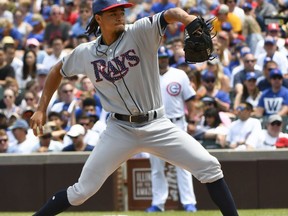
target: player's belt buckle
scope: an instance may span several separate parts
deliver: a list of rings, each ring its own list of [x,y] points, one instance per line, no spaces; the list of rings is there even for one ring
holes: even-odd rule
[[[148,122],[148,115],[137,115],[135,116],[129,116],[129,122],[132,123],[141,123]]]

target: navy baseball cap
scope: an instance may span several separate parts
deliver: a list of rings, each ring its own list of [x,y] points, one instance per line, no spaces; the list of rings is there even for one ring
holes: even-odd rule
[[[232,30],[232,26],[230,22],[223,22],[221,26],[221,29],[224,31],[228,31],[228,32]]]
[[[253,9],[252,5],[250,3],[246,2],[245,2],[242,7],[243,10],[247,10],[248,11]]]
[[[276,69],[272,69],[269,71],[269,75],[270,79],[272,77],[283,77],[282,73],[279,69],[275,68]]]
[[[158,50],[158,58],[162,58],[169,57],[169,53],[168,49],[164,46],[160,46],[160,48]]]
[[[246,80],[250,80],[253,79],[257,80],[257,76],[255,72],[248,72],[246,75]]]
[[[98,14],[99,12],[103,12],[117,7],[121,7],[128,8],[133,6],[134,4],[126,2],[125,0],[94,0],[92,6],[93,14]]]
[[[210,81],[214,80],[214,82],[216,78],[214,73],[210,71],[207,71],[203,74],[202,74],[201,78],[203,78],[201,79],[205,81],[209,81],[212,80]]]

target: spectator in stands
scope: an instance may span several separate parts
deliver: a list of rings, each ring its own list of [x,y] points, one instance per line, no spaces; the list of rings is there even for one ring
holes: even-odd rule
[[[50,125],[46,123],[43,127],[43,131],[42,135],[39,136],[39,142],[33,147],[32,152],[36,152],[40,153],[47,152],[61,152],[63,148],[63,144],[61,142],[53,140],[52,137],[52,130]]]
[[[99,137],[100,134],[93,130],[92,129],[94,125],[94,123],[93,116],[88,114],[83,113],[82,115],[77,118],[77,124],[84,126],[85,132],[83,140],[84,144],[88,144],[92,146],[94,146],[97,144]],[[65,135],[63,141],[64,147],[72,142],[72,139],[68,136],[70,135]],[[97,116],[96,118],[98,119]]]
[[[178,23],[176,22],[172,24],[168,24],[164,36],[164,40],[165,44],[169,44],[170,43],[176,38],[182,38],[180,39],[184,40],[184,33],[185,27],[182,23],[178,22]]]
[[[263,142],[262,142],[257,145],[257,149],[276,149],[276,145],[277,141],[281,138],[288,138],[288,134],[285,134],[282,132],[283,120],[281,116],[277,114],[272,114],[274,115],[270,115],[266,123],[266,129],[262,129],[261,137]]]
[[[75,47],[83,43],[89,42],[90,40],[89,36],[88,36],[85,34],[81,34],[77,36],[76,39],[76,44],[74,45]]]
[[[229,94],[226,92],[216,87],[216,77],[214,73],[210,71],[206,71],[202,76],[202,85],[204,89],[202,90],[206,92],[204,95],[205,96],[209,96],[214,98],[218,108],[221,111],[225,111],[225,112],[229,111],[230,105],[230,101]]]
[[[67,133],[68,136],[72,139],[72,143],[63,148],[62,151],[92,151],[94,147],[88,144],[85,144],[84,141],[85,129],[82,125],[78,124],[74,125],[73,125]]]
[[[32,50],[27,50],[24,52],[23,59],[23,66],[22,71],[18,71],[18,73],[16,73],[16,79],[21,89],[25,88],[26,85],[28,81],[35,79],[36,75],[37,67],[37,54]]]
[[[248,102],[255,108],[257,107],[261,94],[256,84],[257,76],[255,72],[248,72],[246,75],[246,80],[244,81],[242,98],[241,99],[241,103]]]
[[[35,144],[35,140],[30,139],[27,135],[29,127],[28,123],[25,120],[21,119],[17,119],[9,129],[10,130],[11,130],[16,140],[17,141],[13,143],[9,146],[8,151],[8,153],[31,153],[33,148]]]
[[[229,12],[235,14],[241,21],[243,25],[244,23],[244,19],[245,17],[244,10],[237,5],[238,1],[236,0],[224,0],[224,4],[226,4],[229,8]]]
[[[37,65],[36,78],[36,80],[38,84],[38,95],[40,94],[41,95],[43,90],[46,79],[49,72],[47,68],[43,65],[39,65],[41,64]],[[36,98],[38,103],[38,97],[37,95]]]
[[[51,39],[52,52],[50,55],[46,55],[43,60],[43,62],[42,64],[49,70],[50,70],[52,66],[62,59],[67,53],[63,50],[64,48],[64,43],[63,39],[59,37],[54,37],[56,38]]]
[[[64,7],[63,20],[66,22],[70,23],[71,26],[75,24],[78,19],[79,15],[78,11],[74,9],[75,4],[74,6],[74,0],[64,0]]]
[[[237,73],[234,78],[234,85],[233,83],[235,93],[234,108],[235,110],[239,105],[243,94],[244,82],[245,82],[247,73],[252,72],[253,72],[256,74],[257,78],[261,76],[261,71],[255,70],[256,59],[252,53],[249,53],[245,55],[243,59],[244,63],[244,69]]]
[[[8,148],[9,144],[8,146],[9,143],[8,136],[5,130],[4,129],[0,129],[0,153],[7,153]]]
[[[80,35],[81,35],[85,34],[86,30],[86,26],[87,26],[90,20],[92,13],[91,8],[87,2],[83,1],[80,4],[80,16],[76,23],[72,26],[71,33],[71,35],[74,40],[74,45],[78,43],[76,43],[76,38]],[[89,41],[89,36],[86,37],[88,37],[88,41],[87,42]]]
[[[270,23],[267,25],[266,36],[271,36],[276,42],[276,44],[278,48],[278,50],[282,49],[285,43],[285,41],[282,37],[281,39],[281,31],[280,27],[278,23]],[[264,48],[265,38],[264,38],[258,42],[256,48],[255,52],[255,56],[259,56],[258,55],[266,52]]]
[[[20,9],[22,13],[24,18],[23,19],[24,21],[30,23],[30,24],[32,23],[33,9],[32,11],[33,3],[35,3],[30,0],[19,0],[19,4],[18,8]]]
[[[11,22],[5,18],[0,18],[0,28],[2,29],[0,33],[0,40],[1,40],[6,36],[11,36],[14,40],[14,45],[17,49],[21,49],[23,47],[23,43],[21,34],[13,25],[13,23],[9,23]]]
[[[33,14],[32,19],[32,24],[31,22],[32,28],[32,29],[28,35],[27,36],[27,40],[32,38],[36,39],[41,46],[44,45],[44,36],[46,25],[46,23],[44,19],[41,14]],[[26,46],[28,46],[27,43],[26,41]]]
[[[5,36],[2,41],[3,46],[6,58],[6,62],[12,66],[16,75],[22,72],[23,64],[23,60],[17,57],[16,56],[16,50],[15,46],[11,44],[12,43],[14,43],[14,39],[13,38],[9,36]],[[10,40],[11,42],[11,43],[8,41]],[[9,39],[8,40],[4,40],[7,39]]]
[[[31,107],[34,111],[37,107],[37,103],[38,103],[37,97],[38,98],[36,94],[35,96],[35,93],[31,91],[25,91],[24,95],[24,99],[21,104],[21,106],[22,110],[23,110],[28,107]]]
[[[229,92],[230,90],[230,81],[229,77],[228,72],[223,72],[225,71],[223,66],[219,60],[218,58],[213,58],[215,59],[209,60],[207,62],[207,70],[205,70],[202,72],[203,74],[207,71],[213,72],[216,78],[215,83],[216,88],[223,90],[221,91]]]
[[[96,93],[96,90],[93,85],[91,81],[87,76],[83,76],[80,80],[80,88],[87,99],[88,98],[94,98],[94,99],[96,103],[96,115],[100,116],[100,115],[102,111],[102,106],[99,97]]]
[[[7,89],[12,89],[15,94],[16,99],[15,100],[15,105],[18,106],[20,105],[23,99],[23,91],[19,89],[19,86],[17,80],[13,78],[9,77],[7,77],[6,80],[6,84],[4,86],[4,90]],[[0,108],[5,108],[4,99],[3,97],[0,102]]]
[[[7,9],[8,4],[8,0],[1,0],[0,3],[0,18],[7,18],[5,19],[10,20],[8,21],[12,23],[14,22],[13,17],[13,16],[12,12]]]
[[[258,78],[257,81],[257,86],[259,89],[259,90],[263,92],[265,90],[271,87],[271,84],[269,75],[269,71],[272,69],[276,69],[278,68],[278,64],[274,61],[269,59],[268,60],[264,62],[263,69],[263,75]],[[287,88],[288,88],[288,78],[287,80],[284,76],[283,78],[283,83],[282,85]]]
[[[41,50],[40,44],[38,40],[35,38],[31,38],[26,41],[26,50],[33,50],[37,55],[37,62],[38,64],[42,64],[44,59],[47,54],[44,50]]]
[[[261,28],[258,23],[255,17],[254,11],[251,4],[249,3],[244,3],[244,4],[242,7],[245,13],[244,18],[242,34],[245,38],[247,44],[250,48],[252,53],[255,54],[256,47],[258,42],[263,39]]]
[[[36,110],[32,107],[27,106],[25,109],[21,109],[24,111],[21,113],[21,117],[20,118],[24,119],[28,124],[29,126],[30,120],[35,111]]]
[[[152,5],[151,10],[151,14],[155,14],[160,12],[171,8],[175,8],[176,6],[175,4],[167,0],[161,0],[158,2],[154,2]]]
[[[216,10],[215,11],[217,18],[213,23],[214,29],[215,32],[219,32],[221,31],[221,27],[223,22],[227,22],[231,23],[234,34],[234,39],[238,37],[238,34],[240,34],[242,30],[242,24],[240,18],[236,15],[230,12],[229,13],[229,8],[228,6],[224,4],[220,4]]]
[[[68,81],[63,81],[60,85],[58,89],[58,101],[52,106],[51,111],[57,112],[59,113],[63,111],[68,111],[70,114],[74,107],[76,102],[75,97],[73,93],[74,89],[74,86]]]
[[[237,120],[233,121],[228,129],[228,132],[226,138],[226,146],[232,149],[241,150],[248,150],[255,149],[260,141],[261,141],[259,134],[261,134],[262,126],[261,128],[261,123],[259,119],[253,118],[252,119],[251,114],[253,111],[253,107],[250,103],[246,102],[245,103],[241,103],[237,108]]]
[[[15,93],[12,89],[8,88],[4,89],[3,97],[4,107],[5,108],[1,109],[3,113],[8,117],[6,118],[10,118],[13,113],[17,113],[19,115],[21,114],[21,110],[20,107],[16,106],[15,102],[16,98]]]
[[[0,129],[4,129],[6,131],[8,127],[8,120],[6,115],[1,111],[0,112]]]
[[[49,112],[48,115],[48,123],[50,124],[51,128],[53,131],[52,133],[53,139],[58,141],[63,142],[63,139],[67,131],[65,130],[64,121],[62,119],[62,115],[60,113],[56,112]]]
[[[266,28],[265,29],[265,24],[264,17],[274,16],[278,13],[276,8],[275,7],[275,6],[268,1],[264,0],[256,0],[256,1],[258,4],[256,8],[255,7],[255,12],[256,18],[261,28],[262,32],[265,32]]]
[[[288,89],[282,86],[283,82],[283,77],[282,72],[278,69],[272,69],[269,71],[269,75],[271,86],[272,87],[264,91],[263,92],[260,99],[259,98],[259,103],[257,107],[255,112],[255,116],[259,117],[266,116],[274,114],[277,114],[281,116],[287,115],[288,111]]]
[[[228,33],[225,31],[221,31],[217,33],[217,41],[215,44],[215,46],[216,52],[222,65],[226,67],[227,66],[228,66],[230,62],[232,57],[231,54],[229,47],[230,42],[229,33]]]
[[[222,121],[219,114],[219,110],[216,108],[209,108],[204,111],[204,120],[202,128],[203,132],[202,136],[202,140],[212,140],[216,143],[222,144],[224,139],[227,134],[228,129]]]
[[[286,56],[277,50],[276,40],[272,37],[270,36],[265,37],[264,48],[266,52],[259,54],[257,62],[257,66],[258,65],[263,69],[264,62],[268,60],[266,59],[269,58],[277,63],[279,68],[283,74],[288,74],[288,60]]]
[[[24,17],[22,12],[19,8],[15,10],[14,15],[14,25],[18,31],[19,31],[22,37],[23,42],[23,46],[25,44],[28,34],[32,31],[33,27],[28,22],[24,21]]]
[[[13,68],[10,64],[7,63],[6,59],[6,55],[4,51],[3,47],[0,47],[0,85],[3,89],[3,87],[6,83],[6,78],[8,77],[15,78],[15,72]]]
[[[61,9],[59,5],[53,5],[51,8],[51,13],[50,11],[51,18],[51,22],[45,27],[44,40],[44,48],[48,50],[47,51],[49,54],[51,52],[48,47],[52,44],[53,40],[56,38],[62,38],[63,40],[63,47],[64,47],[68,46],[70,42],[69,39],[69,32],[71,28],[71,25],[68,23],[63,21],[62,18],[62,14]]]

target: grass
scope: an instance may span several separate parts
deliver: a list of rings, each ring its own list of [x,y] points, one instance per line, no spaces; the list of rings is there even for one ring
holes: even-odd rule
[[[212,210],[207,211],[201,210],[195,213],[189,213],[181,211],[168,211],[161,213],[146,213],[142,211],[138,211],[116,212],[66,212],[61,214],[61,216],[149,216],[147,215],[156,216],[209,216],[221,216],[221,212]],[[288,209],[259,209],[255,210],[239,210],[239,216],[287,216],[288,214]],[[31,216],[33,212],[0,212],[0,216]]]

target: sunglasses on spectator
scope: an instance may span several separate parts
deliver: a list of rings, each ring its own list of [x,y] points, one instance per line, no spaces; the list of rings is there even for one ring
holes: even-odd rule
[[[60,15],[62,13],[58,12],[54,12],[50,14],[54,15]]]
[[[215,103],[211,102],[204,102],[204,105],[209,106],[213,105]]]
[[[215,79],[208,79],[204,81],[207,83],[214,83],[215,81]]]
[[[269,124],[272,126],[279,126],[283,123],[279,121],[275,121]]]
[[[0,139],[0,143],[5,142],[9,141],[7,140],[9,139]]]
[[[4,98],[13,98],[13,96],[11,95],[4,95]]]
[[[79,123],[80,125],[85,126],[89,126],[89,123]]]
[[[273,76],[269,79],[277,79],[282,80],[282,76]]]
[[[80,10],[80,13],[85,13],[83,12],[89,13],[89,10]]]
[[[247,107],[239,106],[235,109],[238,111],[244,111],[246,108]]]
[[[35,99],[33,98],[27,98],[29,97],[25,98],[25,101],[33,101]]]
[[[62,92],[66,94],[68,93],[72,93],[74,91],[72,90],[63,90]]]
[[[253,63],[257,60],[254,59],[250,59],[252,60],[245,60],[245,63],[251,63],[249,62]]]

